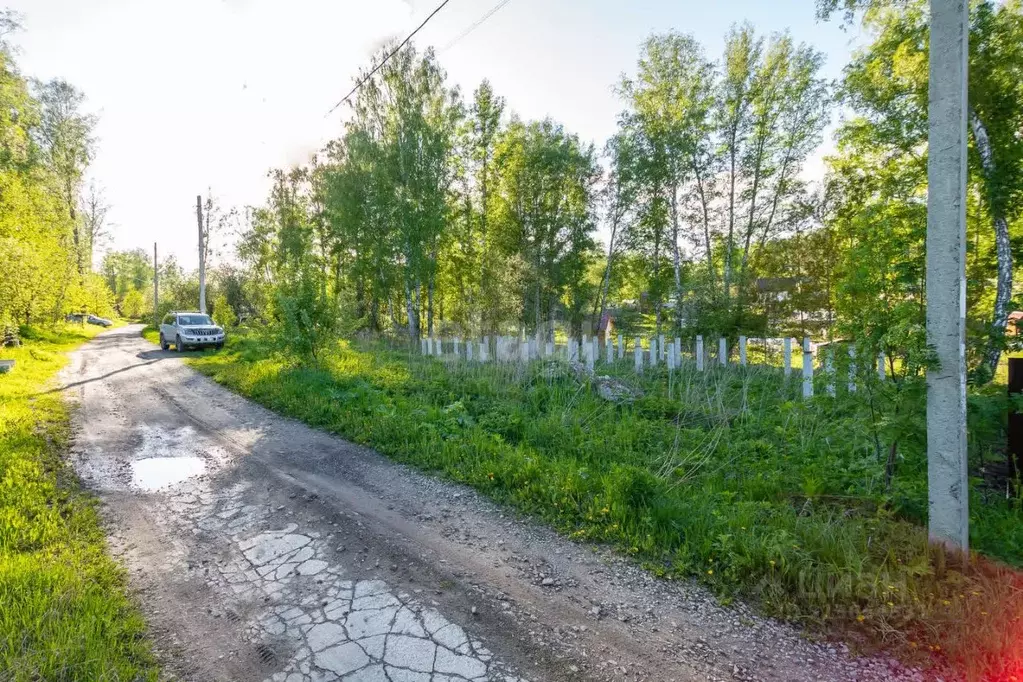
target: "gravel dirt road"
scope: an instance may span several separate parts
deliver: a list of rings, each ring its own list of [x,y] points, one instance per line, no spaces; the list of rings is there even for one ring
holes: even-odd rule
[[[126,565],[170,679],[310,682],[316,680],[431,682],[474,680],[909,680],[925,678],[884,658],[853,658],[841,644],[811,642],[794,628],[758,617],[742,605],[725,608],[696,583],[660,581],[607,550],[573,543],[462,488],[408,470],[367,449],[274,414],[222,388],[184,365],[175,352],[164,352],[140,338],[138,325],[106,332],[75,352],[63,377],[64,391],[76,405],[74,463],[81,478],[101,498],[112,551]]]

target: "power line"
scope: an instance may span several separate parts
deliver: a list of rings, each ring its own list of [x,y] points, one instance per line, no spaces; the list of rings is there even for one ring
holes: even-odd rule
[[[510,2],[510,0],[502,0],[484,15],[470,26],[462,33],[452,40],[444,47],[442,48],[441,52],[445,52],[458,42],[464,38],[485,22],[492,16]]]
[[[325,115],[325,118],[331,114],[346,101],[385,64],[392,57],[406,45],[437,13],[451,1],[449,0],[443,0],[424,20],[418,27],[414,30],[392,51],[375,67],[371,71],[371,72],[357,83],[352,90],[333,106]]]

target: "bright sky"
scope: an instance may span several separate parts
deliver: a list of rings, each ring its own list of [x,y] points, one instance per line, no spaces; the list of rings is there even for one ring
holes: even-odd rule
[[[339,131],[342,108],[328,119],[324,114],[351,88],[355,74],[386,40],[408,34],[440,0],[182,0],[160,3],[131,0],[7,0],[23,16],[26,29],[17,39],[23,73],[43,79],[62,77],[86,92],[89,107],[100,115],[98,153],[91,171],[112,205],[113,248],[150,248],[158,240],[161,254],[173,253],[186,268],[197,265],[194,197],[210,188],[226,207],[261,204],[268,186],[268,169],[303,162]],[[551,116],[599,147],[613,130],[621,104],[611,89],[622,73],[633,71],[640,43],[651,33],[675,29],[695,35],[716,59],[730,24],[749,20],[762,34],[790,29],[796,40],[809,42],[827,54],[826,76],[838,77],[855,43],[836,23],[816,23],[813,0],[513,0],[473,32],[445,49],[499,0],[452,0],[416,37],[418,46],[434,45],[450,79],[468,95],[485,76],[523,119]]]

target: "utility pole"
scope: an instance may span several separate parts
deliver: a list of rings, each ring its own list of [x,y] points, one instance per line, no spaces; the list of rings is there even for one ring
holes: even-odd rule
[[[929,514],[929,536],[932,542],[966,553],[968,549],[968,487],[966,433],[965,307],[966,303],[965,260],[966,254],[967,98],[969,14],[968,0],[930,0],[930,24],[928,180],[926,256],[927,340],[935,352],[939,367],[927,371],[927,434]]]
[[[204,227],[201,195],[197,195],[196,210],[199,239],[198,243],[199,251],[199,311],[205,315],[206,311],[205,252],[206,254],[205,242],[207,237]]]
[[[157,243],[154,241],[153,256],[154,278],[154,326],[158,328],[160,324],[159,311],[159,292],[158,277]]]

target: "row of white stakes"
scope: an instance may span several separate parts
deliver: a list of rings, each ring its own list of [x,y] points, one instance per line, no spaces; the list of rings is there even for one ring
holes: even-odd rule
[[[633,352],[635,372],[642,373],[645,365],[653,366],[665,361],[669,371],[680,367],[682,361],[681,338],[677,337],[669,341],[663,334],[649,339],[648,350],[643,350],[639,336],[634,339]],[[552,341],[543,342],[534,338],[523,339],[509,336],[496,336],[494,346],[496,360],[526,362],[543,357],[554,357],[556,349]],[[581,354],[587,369],[592,370],[600,355],[600,342],[598,337],[588,337],[584,335],[582,339],[569,338],[567,346],[567,360],[578,363]],[[814,351],[809,337],[804,337],[802,345],[802,394],[806,399],[814,395]],[[478,342],[464,341],[464,356],[467,361],[489,362],[490,358],[490,337],[485,336]],[[609,363],[623,360],[626,354],[624,335],[617,335],[617,343],[609,335],[605,340],[604,360]],[[442,356],[446,341],[436,337],[422,337],[421,350],[424,355]],[[824,371],[829,380],[826,386],[827,395],[836,396],[834,361],[834,353],[824,353]],[[857,371],[855,346],[849,345],[848,350],[849,357],[847,390],[853,392],[857,391],[856,378]],[[783,374],[788,378],[792,373],[793,337],[782,338],[783,346]],[[706,356],[703,336],[699,334],[696,338],[695,359],[697,371],[705,371]],[[727,366],[729,362],[727,339],[719,336],[717,361],[720,366]],[[747,337],[739,336],[739,366],[748,366]],[[885,354],[879,353],[876,366],[879,379],[884,380],[886,376]],[[461,359],[463,342],[459,336],[451,340],[451,353]]]

